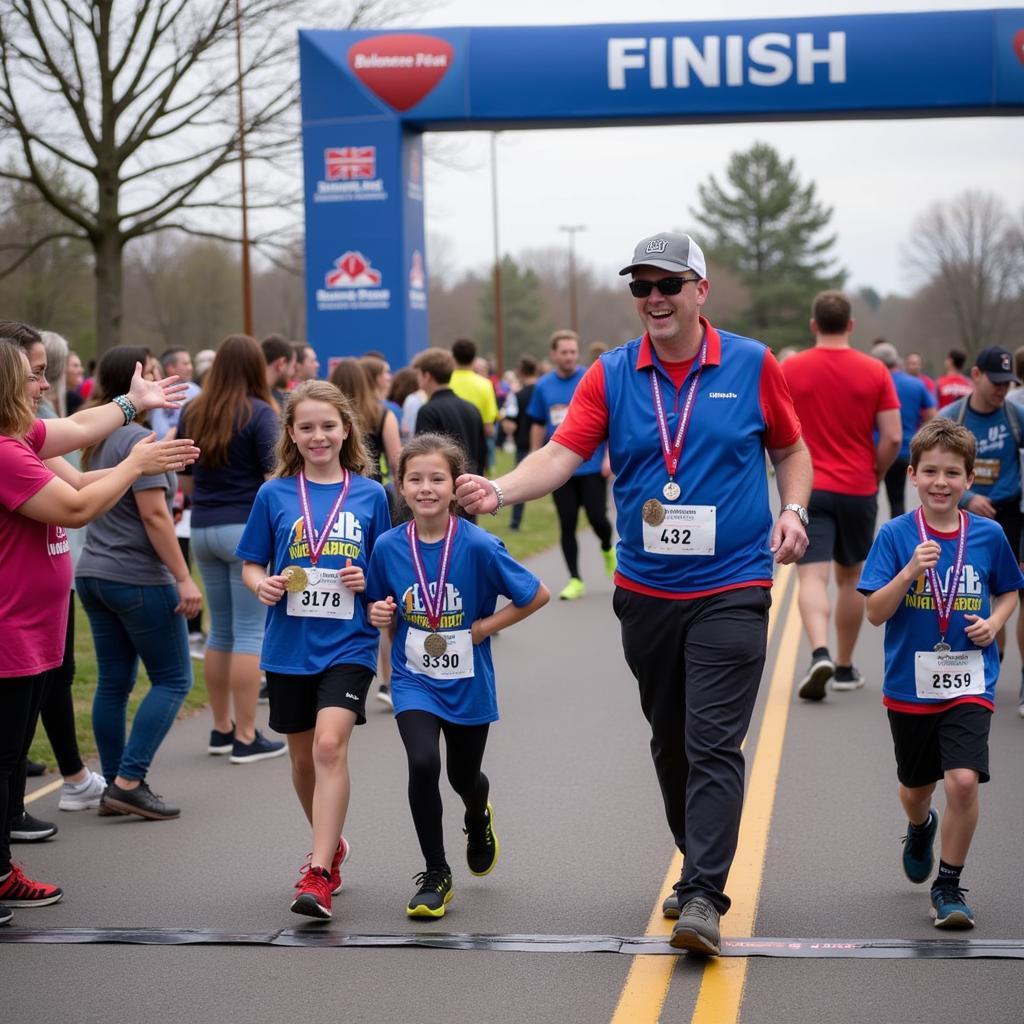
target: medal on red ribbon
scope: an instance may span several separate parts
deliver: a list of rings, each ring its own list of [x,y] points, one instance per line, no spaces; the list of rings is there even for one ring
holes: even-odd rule
[[[309,552],[310,563],[315,567],[319,557],[332,530],[337,521],[349,491],[351,476],[346,468],[343,473],[341,490],[324,523],[322,531],[318,534],[314,525],[306,478],[303,472],[298,473],[298,486],[304,526]]]
[[[694,403],[707,352],[707,337],[705,333],[697,358],[697,367],[691,378],[675,437],[670,439],[668,423],[657,371],[653,366],[648,370],[659,435],[665,464],[669,479],[661,490],[667,501],[676,501],[681,493],[681,488],[674,478],[676,474],[693,410]]]
[[[432,596],[423,561],[420,552],[415,520],[410,520],[407,526],[407,536],[413,563],[424,609],[432,633],[424,640],[424,651],[433,657],[438,657],[444,654],[448,647],[447,639],[438,631],[443,611],[454,536],[456,531],[456,516],[449,516],[444,539],[438,571],[438,576]]]
[[[940,636],[940,641],[934,647],[934,651],[942,653],[950,651],[950,645],[946,642],[946,638],[965,562],[967,529],[968,521],[966,514],[960,509],[959,514],[960,518],[955,558],[949,581],[948,593],[943,594],[938,572],[934,568],[926,570],[926,574],[935,604]],[[915,522],[917,526],[919,538],[923,544],[928,538],[923,510],[920,506],[915,513]]]

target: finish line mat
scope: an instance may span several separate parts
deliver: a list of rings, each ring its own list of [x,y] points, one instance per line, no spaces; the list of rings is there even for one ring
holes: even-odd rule
[[[228,945],[333,948],[419,948],[534,953],[611,953],[629,955],[682,955],[659,936],[626,937],[591,935],[483,935],[440,933],[423,933],[384,935],[345,935],[317,925],[306,928],[244,933],[185,929],[101,929],[67,928],[48,929],[0,928],[0,944]],[[970,939],[948,938],[917,940],[856,940],[793,938],[725,939],[722,943],[722,955],[728,957],[908,959],[946,959],[975,958],[1024,959],[1024,939]]]

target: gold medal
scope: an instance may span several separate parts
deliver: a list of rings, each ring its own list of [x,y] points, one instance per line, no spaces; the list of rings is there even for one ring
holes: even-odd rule
[[[659,500],[653,498],[646,501],[642,508],[642,517],[645,523],[654,527],[661,525],[665,518],[665,509]]]
[[[290,593],[299,593],[306,589],[308,578],[305,569],[299,566],[293,565],[283,569],[282,574],[287,577],[286,590]]]
[[[424,639],[424,649],[426,653],[432,657],[439,657],[445,653],[448,647],[448,643],[445,637],[438,633],[431,633]]]

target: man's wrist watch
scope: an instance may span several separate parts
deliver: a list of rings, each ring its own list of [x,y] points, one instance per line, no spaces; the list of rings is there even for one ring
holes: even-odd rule
[[[797,514],[798,517],[805,528],[809,525],[809,516],[807,510],[804,506],[794,503],[790,503],[783,506],[782,511],[791,511]]]
[[[493,481],[489,481],[495,493],[497,500],[497,504],[491,515],[496,516],[498,512],[505,504],[503,492],[499,485]]]

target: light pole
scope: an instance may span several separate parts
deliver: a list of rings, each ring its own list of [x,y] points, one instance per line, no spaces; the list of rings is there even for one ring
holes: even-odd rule
[[[504,374],[504,344],[501,265],[499,232],[497,163],[496,141],[498,133],[494,131],[491,135],[492,208],[494,257],[494,304],[495,326],[495,353],[496,371],[499,378]]]
[[[569,288],[570,310],[570,326],[573,331],[578,333],[577,299],[576,292],[575,251],[575,237],[578,232],[587,230],[585,225],[561,225],[558,230],[568,233],[569,237]]]
[[[235,0],[236,20],[236,50],[238,81],[238,120],[241,187],[242,251],[241,255],[243,314],[243,329],[245,334],[253,335],[252,297],[247,195],[245,134],[242,53],[241,15],[241,0]]]

